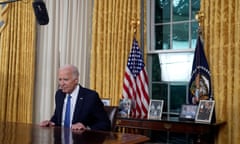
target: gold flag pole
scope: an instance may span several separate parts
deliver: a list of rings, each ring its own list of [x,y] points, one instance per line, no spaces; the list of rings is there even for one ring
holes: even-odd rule
[[[196,15],[195,14],[195,18],[198,22],[199,26],[198,32],[201,36],[202,34],[203,29],[202,25],[204,21],[204,13],[202,11],[198,11]]]
[[[140,26],[140,20],[138,19],[132,19],[131,22],[131,26],[133,29],[135,39],[136,38],[137,28],[139,24]]]

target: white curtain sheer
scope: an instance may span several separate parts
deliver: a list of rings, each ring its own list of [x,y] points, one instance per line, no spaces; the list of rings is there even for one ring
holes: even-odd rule
[[[80,84],[87,87],[89,86],[89,75],[90,59],[91,37],[91,29],[92,7],[92,1],[86,0],[45,0],[46,8],[47,6],[50,21],[48,25],[42,26],[37,26],[38,30],[37,39],[36,77],[35,79],[36,85],[35,89],[33,122],[38,123],[43,120],[49,119],[53,113],[54,107],[54,95],[57,88],[57,71],[60,66],[66,64],[74,64],[79,68],[80,72]]]

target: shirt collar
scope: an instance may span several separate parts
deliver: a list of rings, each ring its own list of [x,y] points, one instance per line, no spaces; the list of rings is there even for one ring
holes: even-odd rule
[[[77,97],[79,89],[79,85],[77,85],[73,91],[73,92],[69,94],[73,97]]]

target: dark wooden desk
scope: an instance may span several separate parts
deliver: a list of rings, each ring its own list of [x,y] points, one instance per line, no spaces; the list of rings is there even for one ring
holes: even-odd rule
[[[184,133],[188,134],[195,135],[197,136],[196,143],[202,143],[202,136],[206,135],[210,135],[212,139],[208,139],[212,142],[217,134],[220,127],[221,126],[225,124],[226,122],[221,121],[217,121],[217,122],[213,124],[197,123],[193,121],[181,121],[177,118],[164,119],[160,120],[141,119],[137,118],[126,118],[118,117],[117,119],[117,123],[116,125],[118,129],[118,131],[129,133],[135,133],[147,135],[146,130],[162,131],[169,132],[180,133]]]
[[[41,127],[37,125],[30,124],[16,123],[2,123],[4,122],[0,123],[0,143],[3,144],[15,144],[19,143],[24,144],[65,144],[63,140],[64,132],[65,130],[69,131],[69,129],[58,127]],[[147,141],[150,139],[147,137],[142,135],[130,134],[126,134],[109,132],[97,131],[93,131],[89,130],[82,133],[74,132],[70,131],[71,135],[71,143],[86,144],[100,144],[104,143],[111,144],[129,144],[142,143]]]

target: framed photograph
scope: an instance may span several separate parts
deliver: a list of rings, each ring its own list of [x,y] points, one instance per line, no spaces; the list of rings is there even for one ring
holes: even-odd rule
[[[181,112],[179,116],[179,120],[187,120],[194,121],[196,116],[198,105],[187,104],[183,104],[181,107]]]
[[[124,99],[120,99],[119,104],[119,113],[118,114],[122,117],[126,117],[130,116],[131,109],[132,107],[132,103],[131,99],[125,98]]]
[[[197,112],[195,120],[197,122],[207,123],[211,123],[212,115],[214,109],[215,103],[215,101],[211,100],[200,100],[199,103]]]
[[[162,111],[164,102],[163,100],[150,100],[150,103],[148,111],[148,119],[161,119],[162,115]]]
[[[102,98],[104,99],[101,99],[105,107],[106,106],[110,106],[110,101],[111,103],[110,99],[106,98]]]

